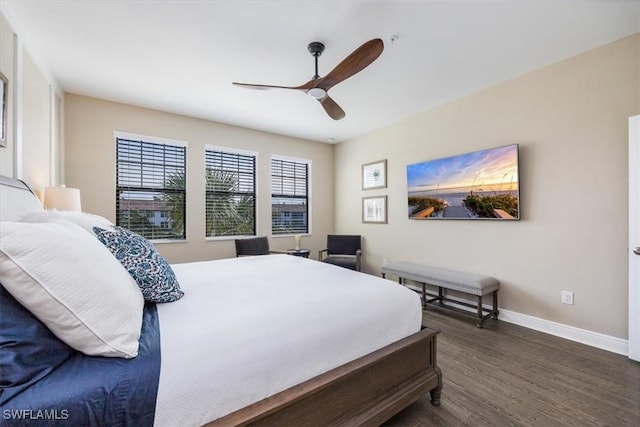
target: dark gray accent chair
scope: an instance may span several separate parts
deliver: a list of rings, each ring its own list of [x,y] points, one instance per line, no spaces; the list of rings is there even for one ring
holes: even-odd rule
[[[271,253],[269,246],[269,242],[266,236],[252,238],[238,239],[235,240],[236,255],[237,257],[242,256],[267,255]]]
[[[362,256],[361,245],[361,235],[327,235],[327,248],[319,251],[319,260],[356,271],[361,271],[361,260]]]

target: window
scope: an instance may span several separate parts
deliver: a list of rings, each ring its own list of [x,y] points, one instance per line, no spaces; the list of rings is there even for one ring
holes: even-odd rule
[[[309,184],[310,162],[303,160],[296,160],[272,157],[271,163],[272,235],[289,234],[304,234],[309,233]]]
[[[185,239],[185,203],[186,147],[126,138],[116,135],[116,224],[136,232],[149,239]]]
[[[206,236],[211,237],[241,236],[246,235],[256,235],[256,153],[234,151],[229,149],[209,147],[205,152],[206,182]]]

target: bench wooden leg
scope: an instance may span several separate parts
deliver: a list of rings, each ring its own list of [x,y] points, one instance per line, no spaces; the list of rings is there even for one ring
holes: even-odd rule
[[[478,321],[477,325],[478,329],[483,327],[484,318],[483,313],[482,296],[478,295],[480,296],[477,296],[477,311]]]
[[[490,317],[497,320],[499,315],[498,304],[498,292],[497,290],[493,292],[492,310],[485,316],[483,316],[482,296],[478,296],[478,302],[477,313],[479,320],[477,326],[482,329],[484,320]]]
[[[424,283],[422,283],[422,304],[423,310],[426,310],[427,305],[427,301],[426,284]]]

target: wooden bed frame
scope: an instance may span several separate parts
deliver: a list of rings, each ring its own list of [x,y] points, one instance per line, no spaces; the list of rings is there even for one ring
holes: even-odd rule
[[[376,351],[239,410],[209,423],[207,427],[224,426],[378,426],[430,391],[432,405],[439,406],[442,386],[442,376],[436,362],[436,338],[439,331],[424,327],[421,331]]]
[[[210,427],[221,426],[378,426],[427,393],[431,393],[432,405],[439,405],[442,386],[442,376],[436,360],[436,338],[439,331],[424,326],[420,331],[371,353],[253,404],[206,424]],[[9,186],[32,192],[24,182],[10,178],[0,176],[0,194]],[[1,205],[0,212],[7,206]]]

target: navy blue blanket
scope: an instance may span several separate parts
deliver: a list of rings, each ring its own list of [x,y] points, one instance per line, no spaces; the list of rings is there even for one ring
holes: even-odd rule
[[[160,369],[160,335],[156,305],[148,302],[145,306],[138,357],[128,359],[87,356],[69,347],[56,337],[37,319],[0,286],[0,426],[153,426]]]

